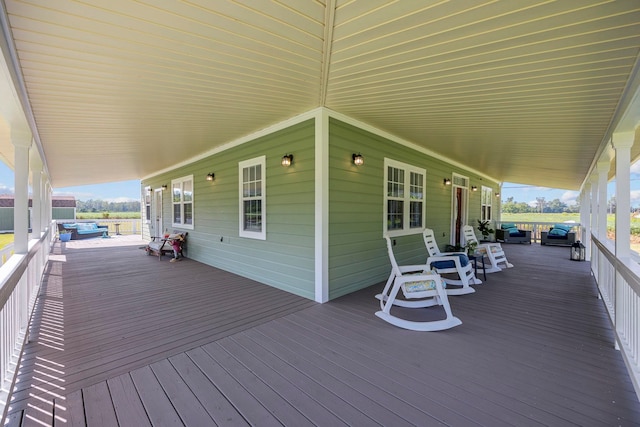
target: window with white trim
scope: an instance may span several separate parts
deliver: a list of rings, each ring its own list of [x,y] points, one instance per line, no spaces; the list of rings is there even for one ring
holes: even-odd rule
[[[481,193],[481,221],[492,221],[492,211],[493,193],[493,189],[488,187],[482,186]]]
[[[242,237],[266,240],[266,179],[265,168],[266,156],[261,156],[256,158],[240,162],[239,164],[240,202],[239,235]]]
[[[145,218],[147,222],[150,222],[151,218],[151,188],[149,187],[145,187],[144,191],[145,209]]]
[[[177,179],[171,181],[172,189],[172,225],[175,227],[193,229],[194,227],[194,220],[193,216],[194,212],[193,205],[194,200],[193,181],[193,175]]]
[[[426,170],[421,168],[385,158],[385,172],[384,177],[385,181],[384,210],[384,233],[391,236],[419,233],[424,226],[426,209],[424,189]]]

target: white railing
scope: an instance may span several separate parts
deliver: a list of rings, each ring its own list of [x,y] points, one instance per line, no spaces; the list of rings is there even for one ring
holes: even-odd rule
[[[45,231],[39,239],[30,239],[27,254],[13,254],[0,268],[0,405],[5,415],[10,391],[15,380],[16,368],[28,335],[28,327],[45,267],[48,261],[52,240],[55,234],[51,232],[56,222],[52,222],[50,227]]]
[[[516,221],[512,221],[504,220],[500,222],[497,222],[496,227],[499,228],[502,223],[511,223],[516,224],[517,228],[523,230],[531,230],[531,238],[532,242],[541,242],[541,231],[548,231],[553,225],[559,222],[548,222],[538,221],[534,222]],[[567,223],[565,224],[573,227],[571,231],[575,231],[578,239],[582,240],[582,229],[581,224],[577,222]]]
[[[592,253],[591,266],[594,277],[597,282],[600,295],[604,302],[615,332],[616,342],[616,348],[620,349],[628,369],[637,394],[640,396],[640,266],[632,260],[622,260],[615,257],[615,250],[609,241],[601,241],[592,235],[591,240]]]

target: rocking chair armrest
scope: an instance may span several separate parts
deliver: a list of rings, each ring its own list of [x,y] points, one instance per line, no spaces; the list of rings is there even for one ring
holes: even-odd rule
[[[462,251],[456,251],[452,252],[442,252],[438,255],[443,256],[449,256],[463,254],[461,255],[466,255],[466,252]]]

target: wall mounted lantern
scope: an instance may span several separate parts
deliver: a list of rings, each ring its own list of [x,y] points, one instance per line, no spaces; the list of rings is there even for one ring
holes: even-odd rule
[[[161,190],[163,191],[167,190],[168,186],[165,184],[161,186]]]
[[[215,177],[214,173],[208,173],[206,177],[206,180],[209,181],[213,181]]]
[[[451,185],[451,179],[447,178],[444,178],[443,180],[443,184],[446,185]]]
[[[356,166],[360,166],[364,164],[364,159],[362,155],[360,153],[356,154],[354,153],[352,156],[353,162]]]
[[[284,167],[288,167],[292,164],[293,160],[293,155],[291,154],[287,154],[282,157],[281,164]]]
[[[475,192],[477,191],[477,186],[472,186],[471,189],[474,193]]]

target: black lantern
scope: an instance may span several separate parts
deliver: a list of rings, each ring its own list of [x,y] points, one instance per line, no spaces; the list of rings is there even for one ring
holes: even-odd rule
[[[574,243],[571,246],[570,260],[577,261],[584,261],[585,259],[585,247],[579,240]]]

